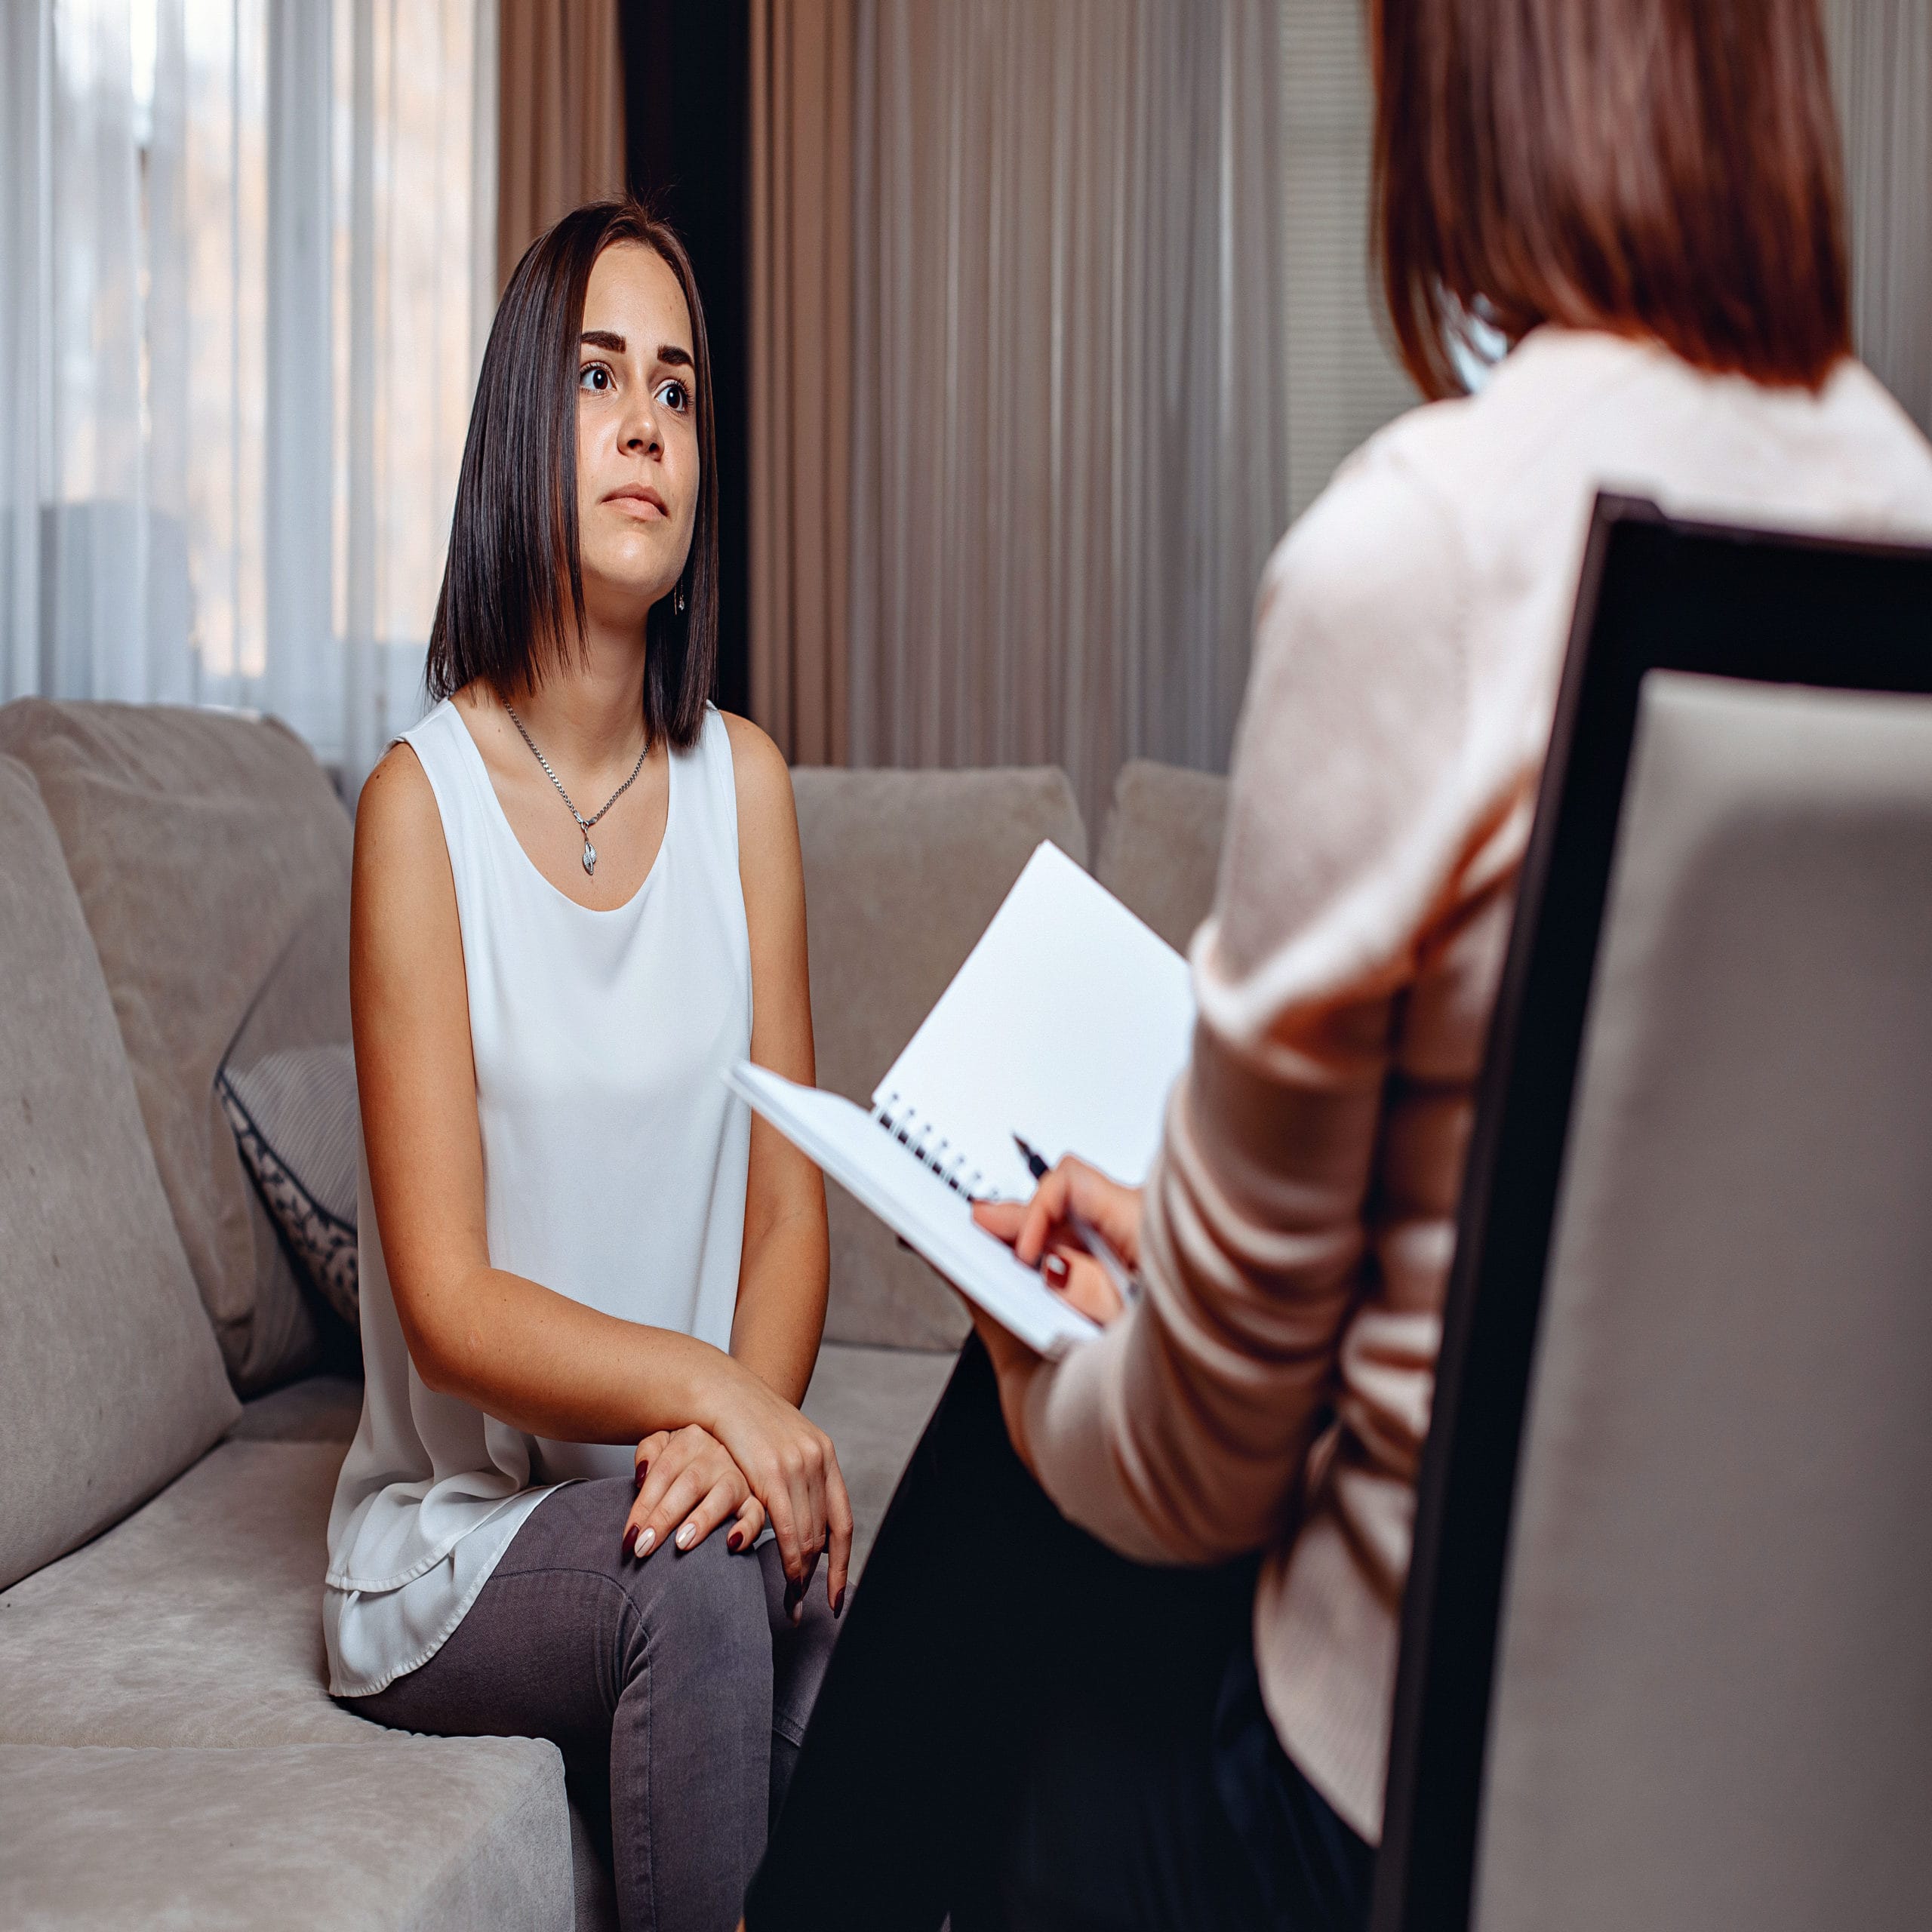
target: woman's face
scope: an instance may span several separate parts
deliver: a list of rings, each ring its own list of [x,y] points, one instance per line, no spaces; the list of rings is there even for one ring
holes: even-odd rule
[[[676,276],[660,257],[642,245],[623,242],[607,248],[594,263],[586,291],[579,353],[577,392],[577,491],[580,544],[586,604],[593,622],[640,624],[651,606],[672,590],[682,572],[691,542],[700,478],[695,370],[689,314]]]

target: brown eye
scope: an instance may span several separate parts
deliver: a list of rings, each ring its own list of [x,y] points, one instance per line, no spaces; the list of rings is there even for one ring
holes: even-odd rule
[[[580,373],[580,388],[599,393],[607,392],[611,388],[612,380],[609,370],[605,365],[594,363],[583,366]]]
[[[685,413],[689,408],[689,391],[681,381],[672,380],[663,383],[658,392],[659,399],[667,407],[679,413]]]

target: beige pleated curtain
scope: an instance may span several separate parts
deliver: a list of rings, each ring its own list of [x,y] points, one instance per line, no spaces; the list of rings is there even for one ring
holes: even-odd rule
[[[751,12],[750,682],[753,713],[794,762],[844,764],[849,753],[848,583],[853,358],[853,108],[854,0],[752,0]]]
[[[1932,434],[1932,0],[1827,0],[1825,14],[1846,145],[1846,192],[1850,228],[1854,319],[1858,351],[1929,435]]]
[[[1225,763],[1246,672],[1254,589],[1263,562],[1287,520],[1276,0],[755,0],[753,85],[752,692],[757,715],[797,757],[889,764],[1063,764],[1096,824],[1119,763],[1139,754],[1210,768]]]
[[[623,192],[626,179],[623,75],[616,0],[497,0],[499,117],[497,157],[497,286],[500,291],[529,242],[561,216],[584,202]]]

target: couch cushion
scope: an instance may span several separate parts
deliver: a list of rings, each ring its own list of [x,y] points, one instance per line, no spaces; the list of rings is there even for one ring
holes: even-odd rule
[[[0,1923],[79,1931],[136,1925],[248,1929],[266,1926],[460,1932],[488,1926],[570,1931],[574,1894],[561,1761],[554,1746],[531,1739],[432,1740],[372,1731],[358,1744],[228,1749],[0,1749]]]
[[[802,768],[793,772],[804,857],[818,1084],[867,1106],[872,1089],[962,963],[1039,841],[1050,838],[1083,865],[1088,855],[1084,831],[1066,775],[1054,768],[956,771],[841,771]],[[875,1219],[836,1188],[829,1201],[832,1264],[826,1337],[838,1342],[913,1348],[956,1348],[969,1324],[955,1297]]]
[[[328,1699],[319,1618],[326,1518],[346,1440],[243,1439],[252,1422],[259,1435],[352,1429],[360,1386],[318,1377],[248,1406],[235,1435],[138,1513],[92,1543],[0,1595],[0,1743],[160,1746],[349,1741],[368,1735],[368,1723]],[[835,1443],[854,1506],[856,1558],[863,1564],[903,1468],[953,1367],[952,1355],[828,1345],[823,1349],[804,1407]]]
[[[101,971],[60,848],[30,773],[10,758],[0,759],[0,1586],[15,1582],[108,1525],[192,1463],[238,1414],[164,1198]]]
[[[0,1595],[0,1743],[217,1746],[352,1741],[369,1736],[370,1725],[327,1697],[319,1602],[327,1515],[344,1447],[341,1442],[231,1439],[108,1534]],[[858,1560],[868,1551],[900,1472],[953,1367],[951,1355],[828,1345],[823,1351],[804,1407],[834,1439],[854,1502]],[[266,1401],[293,1409],[300,1385]]]
[[[1212,908],[1226,815],[1228,782],[1225,777],[1141,759],[1125,764],[1117,775],[1111,807],[1100,843],[1096,875],[1102,884],[1176,949],[1186,951],[1195,930]]]
[[[241,1417],[230,1432],[230,1439],[347,1444],[352,1439],[360,1420],[364,1383],[358,1377],[329,1374],[306,1377],[243,1404]]]
[[[244,1068],[275,1048],[347,1040],[347,907],[352,835],[349,819],[311,753],[275,723],[181,709],[22,700],[0,709],[0,746],[35,771],[104,970],[155,1158],[182,1241],[236,1386],[245,1392],[270,1386],[316,1358],[324,1316],[300,1291],[245,1174],[214,1085],[224,1059]]]
[[[954,1354],[827,1344],[823,1348],[804,1404],[805,1413],[833,1439],[853,1506],[854,1518],[854,1575],[862,1567],[904,1467],[953,1369]]]
[[[320,1615],[327,1516],[344,1448],[339,1444],[232,1441],[220,1446],[138,1513],[91,1543],[0,1595],[0,1743],[229,1746],[355,1740],[370,1736],[372,1726],[328,1698]]]

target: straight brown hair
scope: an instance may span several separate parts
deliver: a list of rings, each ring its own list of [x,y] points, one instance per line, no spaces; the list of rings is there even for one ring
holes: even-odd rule
[[[577,370],[586,291],[593,265],[607,247],[627,242],[651,249],[672,269],[682,290],[691,325],[700,473],[691,549],[679,585],[684,596],[661,598],[647,619],[644,719],[648,736],[684,750],[697,742],[715,678],[718,600],[718,492],[715,469],[712,371],[703,309],[689,259],[677,234],[640,202],[622,198],[588,204],[565,216],[528,247],[504,289],[486,346],[458,480],[446,568],[429,641],[425,680],[432,700],[440,700],[481,677],[506,696],[534,685],[580,652],[586,623],[576,487]]]
[[[1449,340],[1476,315],[1513,342],[1543,322],[1654,339],[1699,368],[1815,389],[1850,346],[1838,134],[1817,0],[1369,0],[1377,97],[1373,214],[1386,294],[1403,361],[1424,394],[1436,398],[1463,390]]]

